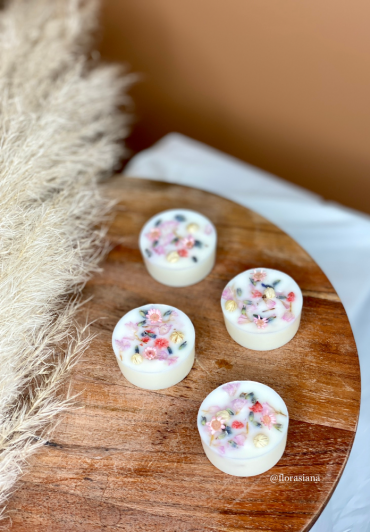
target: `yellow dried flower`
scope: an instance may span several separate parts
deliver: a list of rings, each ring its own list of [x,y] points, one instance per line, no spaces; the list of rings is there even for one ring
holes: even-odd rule
[[[269,437],[264,434],[260,433],[255,436],[253,440],[254,444],[257,448],[262,448],[268,445],[269,441]]]
[[[136,365],[140,365],[143,361],[143,356],[141,354],[137,353],[135,353],[131,358],[132,363]]]
[[[199,225],[195,223],[189,223],[187,227],[187,231],[192,234],[197,232],[199,229]]]
[[[270,287],[268,287],[264,290],[263,297],[266,299],[272,299],[276,296],[274,288]]]
[[[167,261],[171,263],[176,263],[179,259],[179,255],[177,251],[172,251],[168,253],[166,259],[167,257]]]
[[[227,300],[225,304],[225,309],[230,312],[232,312],[236,310],[237,309],[237,305],[235,301],[233,300]]]
[[[230,415],[228,411],[227,410],[223,410],[218,412],[217,411],[216,416],[217,418],[221,418],[225,421],[228,421],[230,419]]]
[[[170,336],[170,340],[175,343],[181,343],[184,339],[184,335],[182,332],[178,331],[173,331]]]

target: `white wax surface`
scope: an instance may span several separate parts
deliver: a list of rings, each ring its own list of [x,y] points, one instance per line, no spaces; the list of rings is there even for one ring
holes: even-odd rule
[[[172,209],[158,214],[149,220],[142,229],[139,241],[140,249],[145,263],[150,274],[158,281],[171,286],[186,286],[200,281],[210,272],[214,264],[217,239],[216,229],[208,218],[197,212],[185,209]]]
[[[221,298],[221,305],[227,329],[234,340],[243,345],[252,349],[261,350],[273,349],[285,344],[293,337],[299,326],[303,302],[302,292],[296,282],[288,275],[280,271],[266,268],[257,268],[243,272],[235,277],[226,285]],[[271,298],[263,297],[268,288],[273,289],[275,293]],[[234,301],[234,307],[229,305]]]
[[[178,309],[169,305],[157,304],[150,304],[132,310],[120,319],[113,332],[112,343],[119,365],[123,373],[133,384],[148,389],[161,389],[170,386],[183,379],[190,370],[194,359],[195,331],[192,323],[185,313]],[[135,364],[135,355],[142,355],[138,357],[141,363]]]
[[[235,381],[221,386],[211,392],[205,399],[201,405],[198,414],[198,428],[207,456],[215,466],[227,473],[240,476],[248,476],[259,474],[273,466],[280,458],[284,450],[289,422],[289,418],[287,408],[282,398],[271,388],[263,384],[252,381]],[[267,437],[267,445],[261,448],[257,447],[254,440],[257,435],[263,435]],[[213,421],[222,420],[224,428],[212,433]],[[223,412],[229,409],[229,417]]]

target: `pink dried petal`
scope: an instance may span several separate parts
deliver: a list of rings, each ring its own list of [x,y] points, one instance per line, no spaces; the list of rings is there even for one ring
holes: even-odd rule
[[[124,339],[118,340],[116,339],[115,341],[118,346],[120,350],[124,350],[128,349],[131,345],[130,341],[127,341],[129,340],[122,338]]]
[[[157,326],[159,335],[164,335],[168,333],[171,330],[172,326],[172,325],[167,323],[158,327]]]
[[[161,350],[157,356],[157,359],[163,361],[168,359],[169,355],[168,351],[163,349],[164,350]]]
[[[166,252],[165,247],[163,245],[159,245],[155,247],[154,246],[153,250],[156,254],[160,255],[164,255]]]
[[[248,401],[242,398],[239,398],[235,399],[231,402],[232,410],[236,411],[234,412],[236,413],[240,412],[245,405],[246,405]]]
[[[233,292],[230,287],[226,287],[223,292],[222,294],[222,298],[228,300],[233,299],[234,295]]]
[[[234,382],[232,383],[227,383],[226,385],[222,386],[222,389],[228,393],[231,398],[237,391],[240,385],[240,382]]]
[[[246,437],[244,434],[240,434],[236,436],[233,439],[237,445],[243,446],[247,438]]]
[[[125,326],[129,328],[131,328],[136,331],[138,330],[138,325],[132,322],[127,322],[129,323],[125,323]]]
[[[288,311],[286,311],[283,316],[282,319],[287,322],[291,322],[292,321],[296,318],[295,317],[292,312]]]

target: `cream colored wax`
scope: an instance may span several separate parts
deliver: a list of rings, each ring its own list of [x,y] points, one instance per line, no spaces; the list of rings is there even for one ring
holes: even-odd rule
[[[303,302],[302,292],[296,282],[288,275],[277,270],[266,268],[258,268],[246,271],[236,276],[226,285],[221,298],[221,305],[227,330],[232,338],[241,345],[250,349],[263,351],[275,349],[282,346],[291,340],[298,330],[300,322]]]
[[[183,311],[171,306],[160,304],[153,304],[143,306],[129,311],[117,324],[113,332],[112,343],[119,367],[128,381],[141,388],[152,390],[164,389],[176,384],[185,378],[192,368],[195,354],[195,331],[191,321]]]
[[[282,398],[271,388],[263,384],[252,381],[235,381],[221,386],[211,392],[204,400],[200,407],[198,414],[198,428],[205,453],[212,464],[225,473],[235,476],[245,477],[259,475],[272,468],[280,459],[284,452],[287,438],[289,419],[287,408]]]
[[[195,284],[205,278],[214,267],[217,239],[216,229],[209,219],[197,212],[185,209],[174,209],[158,213],[146,223],[141,232],[139,242],[141,252],[148,271],[154,279],[165,285],[179,287]]]

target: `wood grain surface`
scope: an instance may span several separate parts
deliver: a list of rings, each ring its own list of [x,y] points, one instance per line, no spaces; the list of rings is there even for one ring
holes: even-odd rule
[[[98,319],[92,327],[97,336],[75,370],[72,378],[74,390],[80,393],[81,408],[65,416],[47,446],[34,458],[8,508],[12,520],[7,529],[22,532],[67,532],[126,531],[132,532],[281,531],[308,531],[329,499],[343,471],[355,434],[360,404],[360,371],[354,339],[344,308],[326,276],[302,248],[279,229],[260,216],[232,202],[204,192],[179,186],[120,177],[112,180],[107,187],[110,194],[120,200],[110,234],[113,247],[104,265],[104,271],[85,286],[85,296],[93,298],[84,311],[90,319]],[[221,384],[233,380],[256,380],[271,386],[282,396],[289,410],[290,422],[287,446],[283,457],[273,469],[257,477],[237,478],[222,473],[210,464],[202,449],[196,422],[199,405],[208,393]],[[196,359],[193,369],[184,381],[167,390],[151,392],[135,388],[120,373],[111,345],[111,335],[116,322],[132,308],[155,302],[176,306],[189,315],[196,329]],[[219,300],[222,289],[233,276],[251,267],[267,267],[279,269],[294,277],[303,291],[304,303],[301,326],[294,339],[280,349],[264,352],[249,351],[233,342],[225,329]],[[216,266],[207,278],[195,286],[175,289],[158,284],[147,273],[138,248],[138,234],[145,221],[159,211],[176,207],[191,208],[206,214],[216,224],[219,239]],[[271,475],[320,477],[318,481],[270,482]]]

